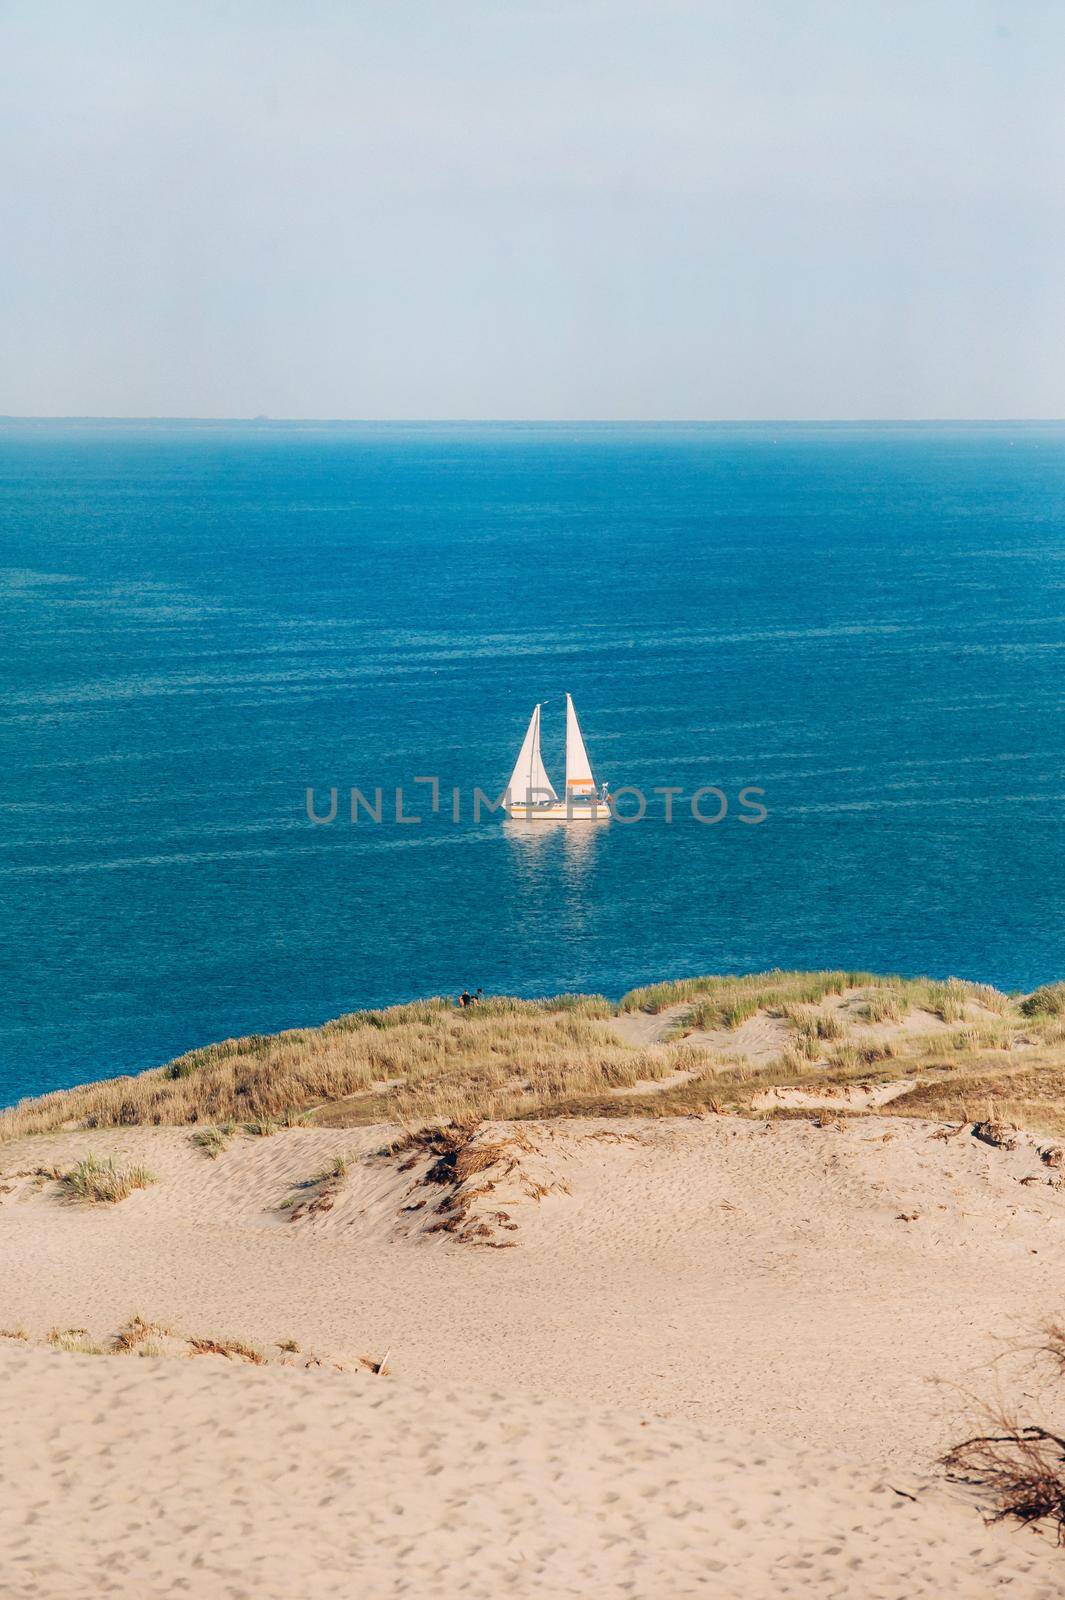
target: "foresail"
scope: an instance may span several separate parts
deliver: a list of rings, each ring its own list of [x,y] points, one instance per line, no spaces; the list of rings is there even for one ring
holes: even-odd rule
[[[535,736],[533,748],[530,786],[533,801],[542,800],[557,801],[558,797],[544,766],[541,755],[540,742],[540,708],[537,706]]]
[[[535,706],[516,763],[507,785],[507,794],[516,799],[524,796],[525,790],[529,787],[532,767],[532,752],[537,739],[539,706]]]
[[[571,696],[567,693],[566,740],[566,794],[586,794],[595,792],[595,784],[580,728]]]
[[[543,765],[540,749],[540,706],[536,705],[534,710],[514,768],[507,785],[507,792],[510,802],[524,803],[531,798],[533,803],[557,800],[557,796]]]

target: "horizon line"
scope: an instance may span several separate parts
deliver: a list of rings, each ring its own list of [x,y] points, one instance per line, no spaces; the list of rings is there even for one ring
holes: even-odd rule
[[[185,414],[171,416],[155,414],[133,415],[82,413],[33,414],[0,414],[0,426],[15,424],[87,423],[234,425],[267,427],[300,425],[401,427],[406,426],[466,427],[471,426],[705,427],[866,426],[992,426],[997,425],[1020,426],[1061,425],[1065,416],[1002,416],[784,417],[754,418],[742,417],[608,418],[551,416],[475,417],[359,417],[243,415],[221,416]]]

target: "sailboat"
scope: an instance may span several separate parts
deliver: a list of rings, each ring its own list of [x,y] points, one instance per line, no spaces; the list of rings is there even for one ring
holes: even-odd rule
[[[604,783],[601,793],[597,790],[572,698],[566,693],[566,772],[565,798],[560,799],[543,764],[540,746],[541,702],[535,706],[514,768],[507,785],[505,807],[508,817],[524,820],[570,821],[607,820],[611,814]]]

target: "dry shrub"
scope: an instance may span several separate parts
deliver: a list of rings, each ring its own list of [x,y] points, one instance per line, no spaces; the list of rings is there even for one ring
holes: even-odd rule
[[[455,1131],[456,1137],[441,1151],[438,1140],[436,1158],[425,1174],[423,1182],[450,1185],[460,1185],[498,1165],[503,1165],[507,1172],[517,1169],[519,1153],[533,1153],[534,1147],[523,1133],[516,1130],[514,1136],[476,1143],[477,1126],[461,1125]]]
[[[974,1124],[972,1130],[973,1137],[989,1145],[1009,1151],[1017,1149],[1016,1128],[989,1115],[988,1119]]]
[[[878,1042],[849,1042],[834,1046],[820,1053],[828,1067],[845,1078],[856,1073],[865,1074],[868,1068],[896,1058],[900,1052],[892,1040]],[[804,1065],[809,1071],[809,1058],[805,1059]]]
[[[241,1337],[191,1336],[161,1322],[153,1322],[138,1314],[131,1317],[119,1331],[103,1342],[97,1342],[84,1327],[53,1328],[42,1342],[53,1350],[79,1354],[167,1358],[181,1360],[202,1356],[213,1356],[254,1366],[275,1365],[329,1371],[352,1371],[352,1362],[343,1356],[326,1356],[304,1353],[294,1338],[277,1342],[278,1356],[270,1358],[256,1345]],[[378,1372],[387,1360],[387,1354],[381,1363],[366,1357],[360,1358],[360,1365]],[[22,1330],[0,1336],[27,1340],[27,1335]]]
[[[1065,1544],[1065,1433],[1061,1425],[1030,1422],[1001,1400],[979,1406],[982,1428],[953,1446],[940,1460],[951,1477],[982,1489],[990,1498],[989,1521],[1013,1519],[1023,1524],[1049,1523],[1060,1546]],[[1030,1378],[1041,1369],[1049,1372],[1056,1386],[1065,1378],[1065,1323],[1050,1318],[1041,1324],[1036,1340],[1011,1346],[1005,1352],[1027,1356]],[[1060,1398],[1060,1389],[1055,1388],[1050,1401]]]
[[[231,1338],[189,1337],[187,1341],[193,1355],[216,1355],[231,1359],[237,1359],[253,1365],[266,1365],[266,1358],[260,1350],[241,1339]]]
[[[1042,1322],[1040,1330],[1041,1337],[1035,1346],[1035,1353],[1051,1366],[1057,1377],[1065,1377],[1065,1323],[1049,1317]]]
[[[542,1153],[523,1129],[513,1128],[490,1136],[479,1122],[468,1120],[410,1130],[380,1153],[391,1158],[400,1157],[399,1170],[406,1173],[427,1158],[429,1162],[410,1192],[423,1187],[442,1187],[445,1193],[431,1208],[432,1220],[423,1228],[426,1233],[448,1233],[462,1242],[509,1249],[515,1241],[497,1239],[497,1233],[518,1231],[509,1211],[488,1205],[489,1199],[501,1185],[509,1182],[522,1198],[537,1201],[552,1193],[567,1192],[567,1185],[555,1176],[535,1177],[535,1161]],[[425,1202],[420,1200],[403,1208],[408,1211],[419,1211]]]
[[[172,1337],[172,1329],[162,1324],[148,1322],[139,1315],[134,1315],[114,1337],[112,1341],[112,1350],[119,1354],[139,1354],[150,1348],[153,1354],[158,1353],[157,1340]]]
[[[1054,1529],[1058,1544],[1065,1544],[1065,1437],[1037,1425],[1023,1424],[1007,1412],[988,1409],[987,1419],[990,1431],[972,1436],[956,1445],[940,1459],[950,1476],[978,1486],[991,1495],[993,1507],[989,1520],[996,1521],[1013,1518],[1025,1525],[1047,1520]]]
[[[955,978],[951,978],[942,983],[933,983],[928,986],[928,998],[926,1003],[929,1009],[938,1014],[944,1023],[965,1020],[965,1005],[969,995],[967,985]]]
[[[733,997],[709,998],[698,1001],[693,1005],[685,1023],[688,1028],[698,1031],[735,1030],[752,1017],[756,1016],[761,1008],[758,996],[752,994]]]
[[[759,1081],[768,1082],[777,1081],[784,1083],[807,1076],[809,1072],[809,1058],[793,1049],[787,1049],[776,1058],[770,1067],[757,1075]],[[750,1069],[743,1069],[744,1078],[750,1077]],[[733,1077],[731,1073],[721,1076]]]
[[[469,1119],[405,1130],[403,1134],[387,1146],[380,1154],[392,1156],[399,1155],[409,1158],[400,1164],[400,1171],[406,1171],[413,1167],[421,1156],[430,1155],[444,1158],[456,1153],[466,1145],[480,1126],[480,1119]]]
[[[288,1211],[293,1222],[325,1213],[333,1209],[336,1199],[344,1185],[349,1168],[354,1158],[350,1155],[336,1155],[327,1167],[298,1185],[295,1192],[281,1204],[280,1209]]]
[[[278,1119],[270,1116],[261,1116],[254,1119],[245,1125],[245,1131],[251,1136],[267,1138],[272,1136],[278,1132],[282,1124]]]
[[[990,985],[975,983],[966,984],[969,998],[974,1002],[985,1008],[1005,1015],[1010,1009],[1011,1004],[1009,996]]]

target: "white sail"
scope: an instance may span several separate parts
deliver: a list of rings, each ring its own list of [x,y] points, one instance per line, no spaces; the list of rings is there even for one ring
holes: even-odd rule
[[[532,803],[557,801],[557,795],[543,764],[540,748],[540,705],[536,704],[514,768],[507,785],[508,801],[524,804],[530,799]]]
[[[595,796],[595,784],[576,713],[571,696],[567,693],[566,702],[566,796]]]

